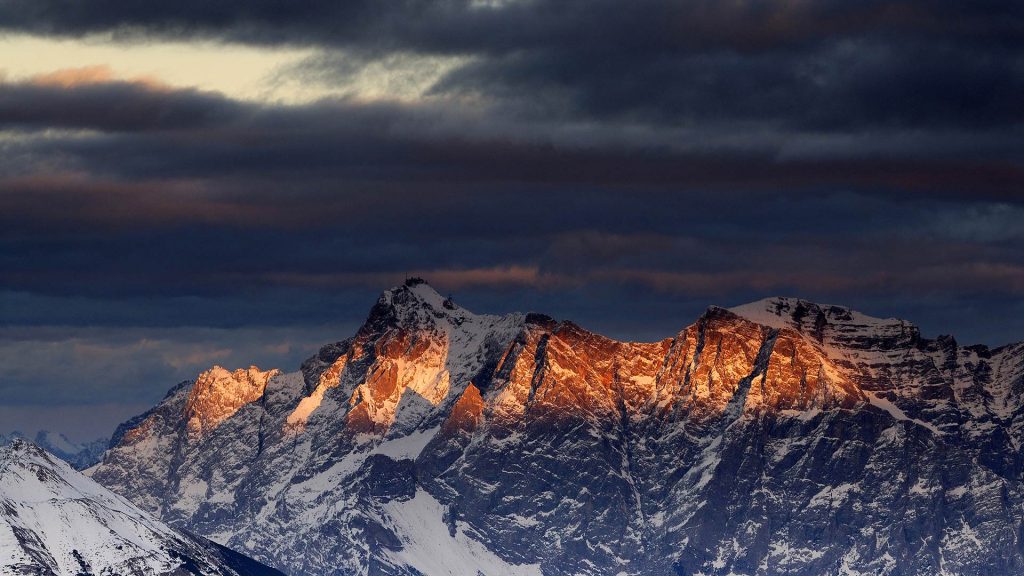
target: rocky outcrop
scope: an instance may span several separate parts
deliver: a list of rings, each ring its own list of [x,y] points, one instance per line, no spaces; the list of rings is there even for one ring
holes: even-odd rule
[[[194,437],[210,433],[222,422],[232,416],[242,407],[262,397],[269,379],[278,374],[277,370],[262,371],[254,366],[247,369],[229,371],[219,366],[215,366],[199,375],[190,389],[185,410],[185,416],[189,433]]]

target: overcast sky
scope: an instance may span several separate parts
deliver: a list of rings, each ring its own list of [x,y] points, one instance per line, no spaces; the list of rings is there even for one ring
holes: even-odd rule
[[[417,274],[470,309],[486,312],[538,310],[623,339],[661,339],[691,323],[709,304],[733,305],[773,295],[792,295],[914,321],[929,337],[952,332],[961,343],[1001,344],[1024,339],[1024,8],[1020,1],[762,1],[448,0],[284,1],[0,0],[0,431],[49,427],[80,438],[109,433],[117,422],[155,403],[169,387],[211,365],[294,368],[321,344],[351,335],[381,291]]]

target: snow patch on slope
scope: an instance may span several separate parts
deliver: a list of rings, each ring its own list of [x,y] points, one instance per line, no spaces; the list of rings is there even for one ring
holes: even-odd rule
[[[452,538],[443,519],[444,507],[427,492],[418,489],[414,498],[405,502],[391,501],[385,508],[403,545],[402,551],[388,551],[389,558],[398,564],[411,567],[427,576],[461,576],[481,573],[490,576],[542,576],[539,564],[517,565],[506,562],[492,552],[483,544],[471,538],[461,529]]]
[[[336,378],[333,384],[324,382],[325,378],[321,375],[321,382],[310,396],[305,397],[301,399],[294,410],[287,416],[286,423],[289,429],[293,431],[299,431],[303,430],[311,415],[319,408],[322,403],[324,395],[328,389],[337,385]],[[301,381],[302,373],[297,373],[296,379]]]
[[[407,459],[415,460],[430,441],[437,433],[440,429],[440,426],[429,429],[416,431],[402,437],[384,441],[374,448],[369,454],[380,454],[388,456],[395,460]]]
[[[925,421],[907,416],[903,411],[890,401],[886,399],[878,397],[874,393],[867,391],[862,391],[870,404],[885,411],[897,420],[908,421],[923,427],[931,431],[937,435],[945,434],[934,425]]]

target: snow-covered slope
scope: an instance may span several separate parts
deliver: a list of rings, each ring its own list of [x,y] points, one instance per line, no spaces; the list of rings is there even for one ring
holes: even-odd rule
[[[414,279],[383,294],[354,338],[325,346],[294,373],[242,371],[269,375],[265,382],[245,376],[217,377],[217,402],[198,402],[208,394],[208,376],[175,387],[159,406],[122,426],[93,477],[169,522],[239,549],[295,575],[390,574],[600,574],[813,575],[1024,574],[1024,460],[1019,449],[1024,441],[1024,343],[995,349],[959,346],[950,338],[924,339],[913,325],[792,299],[771,299],[730,310],[714,307],[675,336],[653,343],[618,342],[542,315],[475,316]]]
[[[19,438],[8,446],[0,449],[0,573],[7,575],[53,575],[57,576],[114,575],[182,575],[186,574],[236,576],[276,573],[265,567],[253,572],[236,568],[238,557],[209,543],[169,528],[135,506],[89,479],[49,453]]]

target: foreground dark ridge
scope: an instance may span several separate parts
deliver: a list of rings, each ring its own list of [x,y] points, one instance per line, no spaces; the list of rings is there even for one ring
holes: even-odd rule
[[[93,477],[169,522],[237,548],[296,576],[330,574],[833,574],[1024,574],[1022,438],[1024,345],[960,347],[950,336],[929,341],[907,321],[874,319],[840,307],[777,297],[730,310],[714,307],[677,335],[656,343],[621,343],[541,315],[476,316],[445,299],[419,280],[384,292],[356,336],[324,347],[297,372],[213,369],[173,389],[156,408],[121,426]]]

